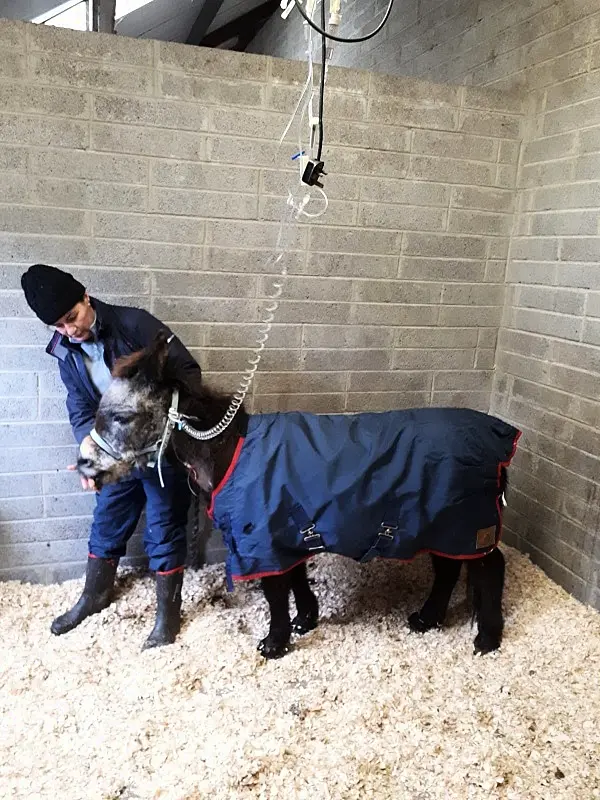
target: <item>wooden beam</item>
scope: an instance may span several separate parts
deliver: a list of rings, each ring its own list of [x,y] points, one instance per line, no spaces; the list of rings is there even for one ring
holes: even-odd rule
[[[186,40],[186,43],[192,45],[198,45],[205,36],[223,4],[223,0],[205,0],[203,5],[194,23]]]
[[[198,44],[204,47],[217,47],[233,39],[246,38],[252,33],[250,39],[253,38],[254,32],[260,28],[279,6],[279,0],[268,0],[255,8],[207,35]]]

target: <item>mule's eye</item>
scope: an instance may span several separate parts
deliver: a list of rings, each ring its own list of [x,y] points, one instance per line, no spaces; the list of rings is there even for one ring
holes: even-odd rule
[[[123,414],[115,413],[113,417],[114,422],[121,424],[128,424],[132,419],[132,415]]]

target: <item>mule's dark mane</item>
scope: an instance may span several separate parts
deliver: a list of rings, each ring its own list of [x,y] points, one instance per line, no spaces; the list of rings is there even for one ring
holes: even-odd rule
[[[197,417],[202,423],[201,427],[211,427],[221,420],[230,406],[232,396],[209,387],[202,380],[180,373],[171,373],[167,365],[164,376],[164,383],[170,389],[178,388],[180,395],[180,410],[184,413]],[[245,427],[245,422],[247,418],[247,413],[243,405],[238,411],[230,427],[231,432],[238,433],[241,428]]]

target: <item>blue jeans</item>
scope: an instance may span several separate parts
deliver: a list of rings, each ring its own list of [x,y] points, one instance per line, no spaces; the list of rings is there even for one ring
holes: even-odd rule
[[[144,535],[144,547],[149,559],[150,569],[159,573],[175,571],[183,568],[186,556],[186,531],[191,496],[185,475],[163,460],[163,474],[165,489],[161,488],[157,469],[135,470],[130,477],[113,484],[104,486],[99,492],[89,539],[89,556],[106,559],[118,559],[125,555],[127,543],[135,530],[146,503],[146,529]]]

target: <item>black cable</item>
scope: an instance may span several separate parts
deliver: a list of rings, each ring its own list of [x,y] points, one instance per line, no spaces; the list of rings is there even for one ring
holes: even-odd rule
[[[381,31],[388,19],[393,8],[394,0],[390,0],[384,16],[380,24],[369,34],[359,37],[350,39],[336,36],[325,31],[325,24],[323,21],[321,29],[312,21],[308,15],[300,5],[300,0],[295,0],[295,6],[306,22],[318,33],[322,36],[334,41],[344,43],[357,43],[366,41],[374,36]]]
[[[319,108],[319,138],[317,156],[317,161],[321,161],[324,135],[323,117],[324,115],[324,95],[326,67],[326,54],[327,48],[325,35],[321,33],[321,47],[322,51],[320,85]],[[321,24],[324,32],[326,24],[325,4],[326,0],[321,0]]]

